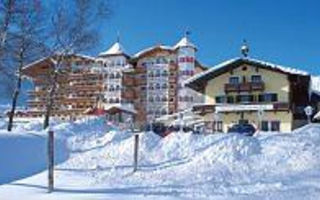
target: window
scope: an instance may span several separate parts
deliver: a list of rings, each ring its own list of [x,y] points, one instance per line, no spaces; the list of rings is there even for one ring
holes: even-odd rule
[[[232,96],[227,96],[227,103],[234,103],[234,97]]]
[[[162,86],[163,89],[167,89],[167,84],[165,82]]]
[[[155,76],[156,77],[160,77],[161,73],[160,70],[157,70]]]
[[[149,88],[151,90],[155,89],[154,88],[152,83],[150,83]]]
[[[278,121],[271,121],[271,131],[280,131],[280,122]]]
[[[168,100],[166,96],[163,96],[162,99],[163,102],[166,102]]]
[[[156,96],[156,102],[160,102],[161,100],[160,96]]]
[[[225,103],[226,101],[226,96],[217,96],[216,99],[216,103]]]
[[[252,75],[251,78],[251,82],[255,83],[259,83],[263,81],[262,80],[261,75]]]
[[[221,121],[214,121],[213,124],[213,131],[222,132],[223,130],[223,122]]]
[[[237,102],[242,103],[246,103],[253,102],[254,98],[253,95],[238,95],[236,98]]]
[[[239,84],[239,81],[240,83],[239,77],[230,77],[229,79],[229,83],[232,84]]]
[[[277,94],[273,93],[268,93],[270,94],[263,94],[259,95],[258,99],[260,103],[261,102],[274,102],[278,101],[278,99]]]
[[[152,96],[150,97],[149,98],[149,102],[154,102],[154,98]]]
[[[261,130],[264,131],[268,131],[268,121],[262,121],[261,124]]]
[[[166,77],[167,75],[168,77],[168,71],[166,70],[164,70],[162,74],[162,76]]]
[[[161,114],[164,115],[168,114],[166,113],[168,112],[164,109],[163,109]]]

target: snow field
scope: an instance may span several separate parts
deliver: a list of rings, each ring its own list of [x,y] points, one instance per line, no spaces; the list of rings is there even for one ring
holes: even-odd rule
[[[195,135],[188,133],[174,133],[164,138],[159,137],[151,132],[140,133],[139,156],[139,169],[136,173],[132,173],[134,138],[131,132],[120,130],[105,123],[102,119],[95,118],[77,121],[73,123],[53,123],[52,127],[58,140],[64,141],[65,148],[61,147],[67,157],[64,162],[55,166],[56,182],[56,188],[72,188],[76,191],[91,188],[104,191],[117,191],[122,194],[131,195],[149,195],[196,199],[202,198],[206,199],[219,196],[223,199],[231,199],[235,197],[246,199],[249,195],[253,199],[263,199],[267,197],[283,199],[299,199],[303,197],[307,199],[312,199],[320,193],[320,188],[317,183],[320,179],[320,125],[309,125],[293,132],[283,134],[262,133],[254,137],[246,137],[235,134]],[[22,133],[24,129],[27,134],[35,130],[33,133],[44,137],[45,133],[40,129],[41,122],[31,122],[26,124],[21,124],[16,128]],[[45,184],[46,172],[17,182],[31,183],[35,180]],[[1,168],[0,172],[7,172],[9,168]],[[0,188],[0,193],[6,191],[6,186]],[[1,137],[6,134],[0,132]],[[0,174],[1,179],[4,177]]]

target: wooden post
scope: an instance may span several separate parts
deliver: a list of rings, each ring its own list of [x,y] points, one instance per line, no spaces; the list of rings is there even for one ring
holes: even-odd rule
[[[53,191],[54,187],[54,132],[50,130],[48,133],[48,143],[47,147],[48,147],[47,151],[48,157],[47,156],[48,162],[48,192],[51,193]]]
[[[138,157],[139,141],[139,134],[135,134],[134,141],[134,170],[133,170],[134,172],[137,171],[138,165]]]

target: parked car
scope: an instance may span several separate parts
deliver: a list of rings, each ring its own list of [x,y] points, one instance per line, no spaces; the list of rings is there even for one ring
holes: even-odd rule
[[[242,124],[236,124],[232,126],[232,127],[228,129],[228,133],[236,133],[246,136],[252,136],[256,131],[255,127],[253,125],[246,123]]]

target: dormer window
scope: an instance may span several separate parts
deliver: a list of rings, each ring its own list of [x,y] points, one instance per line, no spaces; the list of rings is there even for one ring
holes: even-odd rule
[[[262,82],[262,78],[261,75],[252,75],[251,78],[251,82],[256,83],[258,83]]]
[[[239,77],[235,76],[229,78],[229,83],[232,84],[239,84],[240,82]]]

